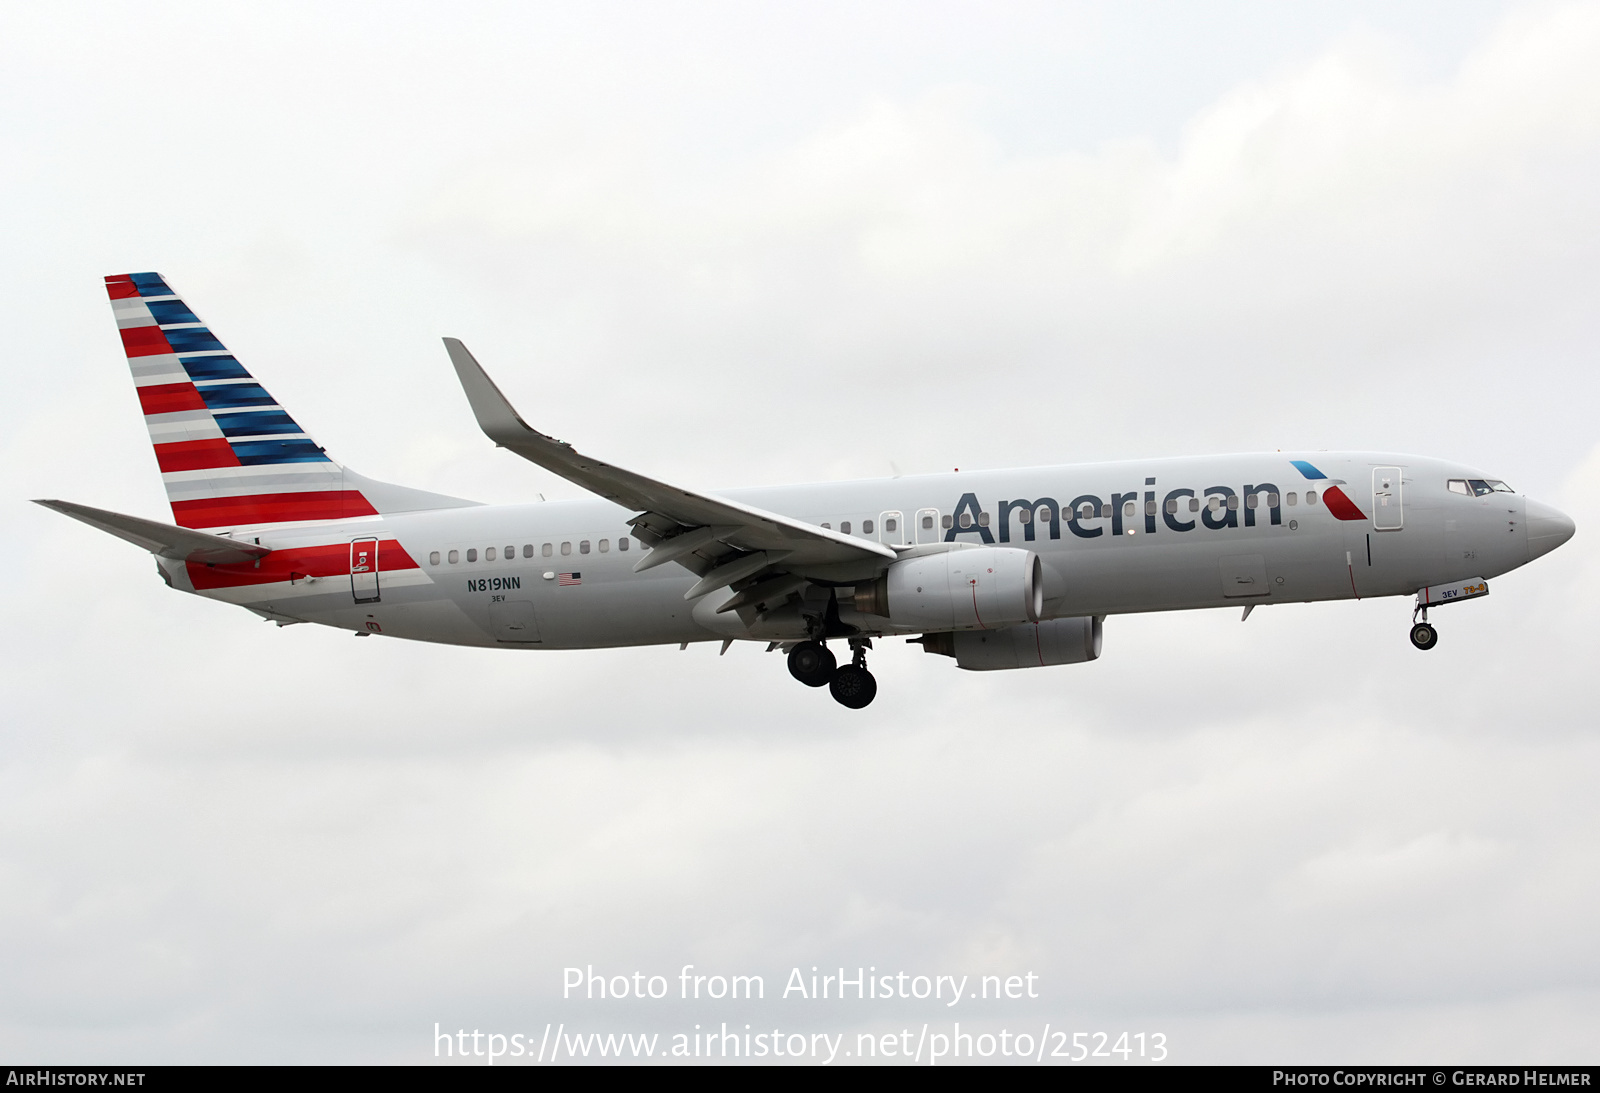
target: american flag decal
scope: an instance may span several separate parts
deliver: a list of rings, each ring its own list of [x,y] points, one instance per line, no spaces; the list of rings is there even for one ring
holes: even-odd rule
[[[576,586],[581,585],[581,572],[563,572],[558,574],[558,586]]]

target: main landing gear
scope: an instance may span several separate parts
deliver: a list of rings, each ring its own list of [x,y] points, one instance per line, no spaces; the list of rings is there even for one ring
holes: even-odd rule
[[[873,702],[878,685],[866,665],[866,649],[870,647],[870,638],[854,637],[848,640],[854,654],[851,663],[837,668],[834,655],[819,641],[807,641],[795,645],[788,653],[789,672],[800,682],[811,687],[827,686],[835,700],[848,708],[861,709]]]
[[[807,641],[795,645],[788,654],[788,668],[793,677],[808,687],[820,687],[828,685],[836,670],[835,656],[821,642]]]
[[[1436,630],[1427,620],[1427,607],[1421,607],[1414,611],[1412,624],[1409,635],[1411,642],[1415,648],[1425,651],[1433,649],[1437,645],[1438,635]],[[1421,621],[1417,621],[1419,614]]]

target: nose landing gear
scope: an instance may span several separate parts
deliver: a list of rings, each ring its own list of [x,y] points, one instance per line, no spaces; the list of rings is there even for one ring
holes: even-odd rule
[[[847,708],[860,709],[870,704],[876,695],[877,687],[875,679],[866,667],[866,649],[871,646],[870,638],[853,637],[848,641],[853,651],[851,663],[838,668],[833,654],[821,641],[807,641],[795,645],[788,654],[788,667],[791,675],[806,686],[815,687],[828,686],[832,697]]]
[[[1409,634],[1410,640],[1415,648],[1425,651],[1430,650],[1436,646],[1438,639],[1437,631],[1427,620],[1427,609],[1425,605],[1414,610],[1413,621]],[[1418,621],[1419,614],[1422,621]]]

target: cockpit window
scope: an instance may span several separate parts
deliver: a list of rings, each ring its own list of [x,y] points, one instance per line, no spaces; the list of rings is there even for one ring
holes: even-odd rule
[[[1483,480],[1473,479],[1466,481],[1473,495],[1481,497],[1494,492],[1512,493],[1514,492],[1504,481],[1494,480]]]
[[[1499,480],[1457,479],[1448,480],[1447,487],[1450,492],[1468,496],[1476,496],[1481,497],[1494,492],[1509,493],[1516,492],[1504,482]]]

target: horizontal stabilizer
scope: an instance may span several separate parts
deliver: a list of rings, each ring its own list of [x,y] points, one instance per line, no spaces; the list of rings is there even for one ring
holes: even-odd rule
[[[38,504],[78,520],[169,559],[214,565],[250,562],[270,553],[270,548],[137,517],[58,500],[35,500]]]

